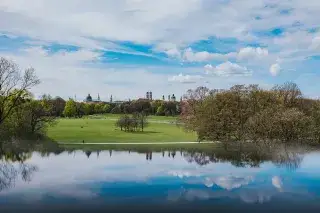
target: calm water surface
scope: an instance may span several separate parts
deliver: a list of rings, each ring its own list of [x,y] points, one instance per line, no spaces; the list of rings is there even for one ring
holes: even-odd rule
[[[0,212],[37,212],[61,212],[61,208],[68,212],[74,210],[78,212],[100,211],[118,212],[127,210],[145,212],[175,212],[179,211],[188,212],[212,212],[216,210],[223,210],[231,212],[238,212],[244,210],[259,212],[278,212],[286,210],[296,212],[320,212],[320,152],[316,150],[300,151],[282,149],[272,153],[264,153],[253,151],[229,151],[221,149],[220,151],[213,150],[208,152],[186,151],[182,150],[153,152],[116,151],[112,150],[96,151],[62,151],[55,154],[34,152],[19,154],[19,158],[10,156],[4,157],[0,164]]]

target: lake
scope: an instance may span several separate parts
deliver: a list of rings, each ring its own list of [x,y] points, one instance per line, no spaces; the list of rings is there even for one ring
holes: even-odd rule
[[[180,149],[180,150],[145,151],[133,150],[94,150],[89,151],[74,149],[62,150],[53,153],[49,151],[9,152],[2,154],[2,160],[0,164],[0,212],[63,212],[61,208],[66,212],[74,211],[79,212],[135,211],[144,212],[175,212],[179,211],[188,212],[210,212],[221,210],[228,212],[237,212],[245,210],[252,212],[279,212],[283,211],[306,212],[320,212],[320,152],[316,149],[307,149],[284,147],[267,150],[243,148],[238,149],[221,147],[205,151]]]

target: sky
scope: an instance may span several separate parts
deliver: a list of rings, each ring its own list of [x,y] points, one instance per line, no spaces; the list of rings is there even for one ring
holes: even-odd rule
[[[65,98],[76,96],[78,100],[84,99],[89,92],[96,99],[99,93],[102,100],[109,100],[110,95],[119,100],[144,97],[147,91],[152,91],[154,98],[175,94],[178,98],[189,89],[193,89],[199,86],[205,86],[209,88],[227,88],[235,84],[258,84],[265,89],[287,81],[292,81],[298,84],[306,96],[317,98],[320,87],[318,83],[320,79],[320,0],[314,0],[160,0],[102,0],[88,1],[70,0],[66,1],[58,0],[0,0],[0,55],[14,61],[22,69],[33,67],[41,81],[40,85],[32,89],[33,94],[37,97],[44,93]]]

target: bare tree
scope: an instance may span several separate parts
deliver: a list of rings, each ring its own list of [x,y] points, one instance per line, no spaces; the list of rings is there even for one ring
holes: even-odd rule
[[[194,90],[189,89],[185,95],[184,94],[184,99],[188,100],[192,99],[190,100],[202,100],[209,95],[210,95],[210,90],[206,87],[201,86],[199,87],[198,87]]]
[[[298,85],[292,82],[286,82],[282,85],[278,85],[274,86],[272,90],[278,94],[278,97],[282,99],[284,105],[288,107],[295,107],[299,104],[298,101],[301,100],[302,96],[302,93]]]
[[[0,126],[7,117],[11,114],[13,110],[21,104],[20,100],[25,92],[34,86],[38,85],[41,81],[36,77],[34,68],[27,68],[22,74],[18,67],[15,63],[0,56]]]

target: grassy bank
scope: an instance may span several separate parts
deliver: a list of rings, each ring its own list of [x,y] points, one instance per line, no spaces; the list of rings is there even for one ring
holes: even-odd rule
[[[94,143],[101,142],[105,143],[110,142],[117,142],[121,143],[130,142],[173,142],[196,141],[196,134],[192,133],[187,133],[182,129],[173,124],[169,124],[175,119],[171,117],[149,117],[150,125],[146,128],[144,132],[125,132],[121,131],[115,127],[115,120],[118,116],[114,115],[108,115],[106,116],[94,116],[90,118],[76,119],[60,119],[57,125],[48,129],[48,136],[54,140],[61,142],[80,142],[84,141],[90,143]],[[168,121],[168,123],[156,123],[156,121]]]

